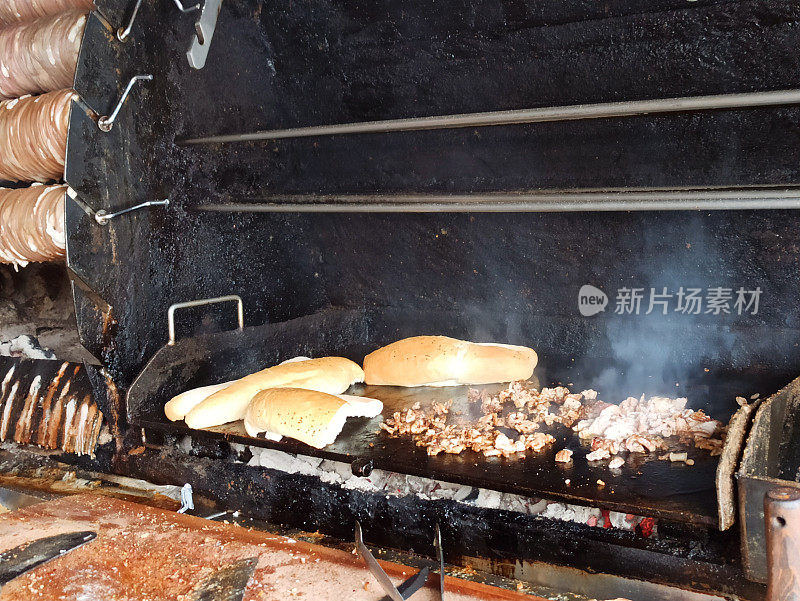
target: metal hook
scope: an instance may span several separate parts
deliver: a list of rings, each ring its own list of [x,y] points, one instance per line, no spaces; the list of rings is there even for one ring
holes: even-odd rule
[[[173,0],[175,4],[182,13],[188,13],[197,10],[201,9],[201,4],[199,3],[193,6],[188,7],[184,7],[184,6],[180,0]]]
[[[130,34],[135,20],[142,2],[142,0],[137,0],[127,26],[121,27],[117,30],[116,35],[119,41],[124,42]]]
[[[110,116],[101,116],[98,121],[98,126],[102,131],[107,132],[111,130],[121,108],[135,83],[141,80],[152,80],[153,76],[149,74],[137,75],[131,78],[121,96],[118,102]]]
[[[164,199],[164,200],[144,202],[134,206],[112,213],[102,210],[97,211],[94,216],[97,223],[101,225],[107,225],[110,220],[119,216],[120,215],[136,210],[152,206],[169,206],[169,199]]]
[[[142,0],[137,0],[127,26],[121,27],[117,30],[116,35],[119,41],[124,42],[130,34],[132,30],[134,22],[137,16]],[[201,8],[201,3],[186,8],[180,0],[173,0],[174,3],[182,13],[187,13],[192,12]]]

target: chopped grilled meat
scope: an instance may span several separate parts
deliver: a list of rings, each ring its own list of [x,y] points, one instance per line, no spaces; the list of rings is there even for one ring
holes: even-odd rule
[[[468,449],[488,457],[496,456],[511,457],[528,451],[539,452],[555,440],[554,436],[540,430],[543,424],[547,427],[559,424],[572,428],[591,449],[587,456],[588,461],[597,461],[614,457],[610,465],[620,468],[624,463],[619,453],[649,453],[666,448],[665,439],[673,437],[716,455],[722,452],[725,428],[701,411],[686,409],[686,398],[673,399],[665,397],[629,397],[617,405],[600,401],[595,390],[572,393],[564,386],[538,390],[523,382],[512,382],[507,388],[495,394],[470,388],[467,397],[471,403],[479,403],[483,414],[473,422],[465,424],[447,424],[452,403],[433,403],[429,409],[422,409],[419,402],[404,411],[395,413],[380,426],[390,436],[407,436],[413,438],[418,446],[425,447],[430,455],[445,453],[457,454]],[[556,461],[569,462],[572,452],[562,448],[556,456]],[[515,431],[519,434],[515,440],[509,431]],[[508,428],[501,433],[497,428]]]
[[[617,456],[610,460],[608,467],[611,469],[618,469],[622,467],[624,465],[625,461],[622,457]]]
[[[569,463],[572,459],[573,451],[568,449],[562,449],[556,453],[555,458],[555,462],[565,463]]]
[[[515,430],[522,434],[530,434],[539,428],[538,423],[528,419],[524,413],[516,412],[508,415],[505,420],[505,424],[506,426]]]
[[[598,461],[609,458],[611,454],[608,449],[604,448],[600,448],[587,454],[586,457],[587,461],[593,462],[594,461]]]
[[[695,411],[686,408],[687,399],[683,398],[652,397],[646,400],[644,396],[639,398],[629,397],[616,406],[596,400],[587,403],[584,409],[586,417],[573,428],[582,440],[592,439],[592,449],[599,449],[602,441],[610,441],[607,447],[612,455],[622,450],[641,453],[654,451],[665,446],[664,440],[674,436],[699,448],[706,448],[714,453],[722,448],[724,431],[718,421],[712,419],[702,411]],[[619,443],[616,452],[612,443]]]
[[[485,391],[481,394],[482,410],[485,414],[502,412],[503,407],[503,402],[498,395],[498,397],[492,396]]]

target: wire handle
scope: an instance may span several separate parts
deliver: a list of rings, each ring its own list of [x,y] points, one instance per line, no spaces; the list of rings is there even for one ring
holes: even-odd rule
[[[168,345],[174,345],[176,341],[175,328],[175,313],[178,309],[194,307],[230,301],[237,301],[238,330],[244,330],[244,320],[243,303],[242,298],[238,295],[228,295],[226,296],[202,299],[177,303],[170,306],[168,310],[168,322],[169,338]]]

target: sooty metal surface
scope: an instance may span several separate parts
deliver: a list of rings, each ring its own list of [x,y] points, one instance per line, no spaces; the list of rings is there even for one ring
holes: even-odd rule
[[[472,452],[431,457],[409,439],[392,439],[379,431],[380,419],[349,421],[335,443],[320,451],[293,440],[274,442],[248,437],[239,423],[203,431],[189,430],[182,422],[170,423],[163,414],[163,404],[174,395],[187,389],[239,377],[295,356],[343,355],[360,362],[366,353],[403,336],[430,332],[416,330],[420,323],[440,323],[439,333],[459,336],[459,326],[434,315],[414,316],[391,310],[369,312],[332,310],[283,323],[182,340],[159,351],[130,389],[128,396],[129,422],[145,427],[191,432],[193,436],[207,436],[348,462],[371,460],[373,467],[525,495],[543,496],[676,520],[714,525],[718,519],[714,479],[718,460],[703,452],[694,453],[696,464],[691,467],[661,461],[629,460],[619,472],[613,473],[604,465],[590,465],[585,458],[586,452],[572,432],[563,428],[552,431],[558,442],[541,454],[529,454],[520,459],[487,458]],[[736,406],[733,398],[753,386],[766,384],[750,374],[710,375],[698,368],[699,374],[671,390],[665,390],[663,381],[633,390],[623,390],[628,384],[600,387],[600,399],[617,402],[630,394],[657,393],[688,397],[690,406],[706,408],[713,416],[726,421]],[[424,405],[453,398],[455,410],[475,411],[467,406],[466,387],[406,389],[360,385],[353,392],[382,399],[385,404],[384,416],[419,401]],[[626,370],[625,366],[598,358],[594,369],[584,365],[582,373],[574,373],[561,362],[550,365],[544,352],[537,373],[542,385],[569,384],[575,391],[601,385],[608,369]],[[574,450],[573,465],[565,468],[554,463],[554,453],[565,446]],[[599,478],[607,483],[604,488],[596,485]]]
[[[767,562],[764,508],[764,498],[768,491],[779,487],[800,488],[800,437],[797,429],[800,424],[800,379],[796,379],[762,403],[753,422],[737,475],[743,564],[749,579],[766,583],[769,575]]]

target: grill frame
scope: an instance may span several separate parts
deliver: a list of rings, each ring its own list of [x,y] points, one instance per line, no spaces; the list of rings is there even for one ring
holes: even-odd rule
[[[262,9],[254,3],[225,3],[206,70],[190,72],[184,58],[194,19],[180,16],[169,3],[144,3],[131,37],[123,45],[112,35],[130,8],[124,0],[97,0],[106,21],[93,14],[84,43],[75,85],[87,106],[105,115],[132,74],[152,72],[163,77],[131,95],[111,133],[102,133],[85,112],[73,111],[66,177],[83,203],[67,201],[68,263],[77,283],[74,292],[81,341],[105,363],[107,377],[93,377],[95,392],[110,416],[117,449],[115,469],[158,475],[124,455],[140,442],[140,433],[126,423],[125,391],[166,340],[161,317],[172,302],[240,292],[249,306],[248,323],[259,324],[307,316],[329,305],[464,308],[498,283],[479,290],[460,260],[465,246],[476,240],[464,222],[434,206],[426,217],[396,202],[403,194],[463,195],[470,210],[498,210],[490,195],[528,194],[538,200],[595,190],[588,204],[560,205],[550,209],[671,208],[653,204],[609,205],[610,195],[715,194],[721,186],[752,209],[747,191],[795,190],[798,182],[796,107],[726,112],[699,119],[689,114],[563,126],[500,128],[480,138],[472,132],[401,134],[388,145],[378,137],[240,148],[226,153],[213,146],[190,151],[173,146],[175,138],[258,128],[457,112],[461,98],[477,110],[497,109],[496,100],[535,106],[796,87],[800,70],[793,62],[798,41],[783,27],[800,17],[792,2],[670,3],[657,7],[645,0],[598,6],[578,1],[506,17],[515,29],[497,19],[451,20],[459,28],[452,39],[466,41],[462,65],[482,54],[502,66],[534,65],[544,75],[570,73],[570,86],[542,86],[535,72],[512,96],[492,83],[514,81],[485,63],[470,77],[433,51],[438,67],[413,52],[386,55],[394,34],[381,15],[350,14],[357,27],[349,29],[343,19],[323,19],[338,3],[322,2],[316,13],[303,4],[284,3]],[[735,348],[711,367],[723,378],[748,362],[754,369],[750,393],[774,390],[794,376],[800,360],[788,342],[796,338],[797,316],[790,305],[798,283],[786,274],[796,270],[797,214],[789,211],[709,214],[692,210],[635,217],[625,213],[540,216],[527,211],[548,208],[533,201],[522,206],[523,216],[467,214],[496,235],[506,233],[524,253],[522,277],[535,287],[544,277],[614,285],[624,278],[608,266],[648,252],[647,245],[624,244],[629,231],[644,231],[651,241],[699,223],[720,239],[733,232],[730,251],[720,261],[698,262],[704,272],[743,275],[770,283],[780,306],[753,324],[734,324]],[[371,25],[376,58],[410,73],[437,75],[442,87],[426,89],[414,106],[409,88],[391,87],[372,97],[314,94],[314,80],[331,81],[314,68],[305,83],[267,89],[268,60],[278,59],[282,73],[297,73],[341,49],[345,60],[332,70],[365,89],[381,90],[382,77],[364,81],[353,44],[323,49],[320,24],[341,28],[342,36]],[[370,278],[359,272],[365,257],[391,263],[391,253],[372,253],[365,231],[390,232],[374,244],[400,248],[409,241],[447,267],[437,272],[423,261],[413,261],[411,279],[397,263]],[[537,297],[525,284],[511,294],[512,313],[525,313],[553,301],[556,315],[549,316],[575,344],[583,345],[601,325],[564,326],[575,315],[557,302],[558,290]],[[132,214],[99,229],[91,213],[102,208],[110,212],[166,196],[174,200],[168,212]],[[290,209],[335,212],[325,215],[201,214],[202,204],[260,211],[293,197],[302,200]],[[580,229],[586,239],[601,239],[596,274],[570,259],[596,251],[576,234],[561,245],[548,232]],[[229,104],[190,93],[196,89],[225,89],[223,70],[242,73],[242,87],[227,87]],[[298,113],[267,111],[283,95],[297,100]],[[479,3],[464,0],[441,14],[475,14]],[[440,230],[460,233],[446,251],[432,241]],[[349,226],[335,204],[357,194]],[[369,218],[360,211],[380,208],[374,199],[388,199],[385,216]],[[653,261],[632,261],[637,275],[658,272]],[[426,294],[424,287],[448,277],[445,295]],[[351,263],[321,255],[341,244]],[[318,227],[338,234],[307,241],[302,237]],[[424,291],[377,283],[407,282],[418,279]],[[709,47],[725,62],[724,70],[705,60]],[[654,78],[642,79],[652,57],[658,62]],[[732,22],[742,23],[747,35],[730,36]],[[180,479],[179,470],[165,465],[163,478]],[[772,66],[768,74],[751,67],[754,61]],[[729,266],[738,256],[746,258],[739,272]],[[514,31],[520,44],[509,44],[504,32]],[[241,57],[254,58],[258,68],[248,69]],[[542,340],[557,341],[556,326]],[[362,236],[358,243],[347,243],[354,230]],[[272,235],[278,240],[271,249],[262,241]],[[399,209],[413,211],[409,217],[390,213]],[[534,247],[537,236],[552,246]],[[176,441],[167,433],[162,450]],[[325,265],[319,284],[313,273]],[[662,169],[647,162],[657,155]],[[550,265],[536,265],[536,253]],[[759,207],[779,206],[770,199]],[[284,62],[292,51],[298,61]],[[676,249],[661,245],[662,255]]]

